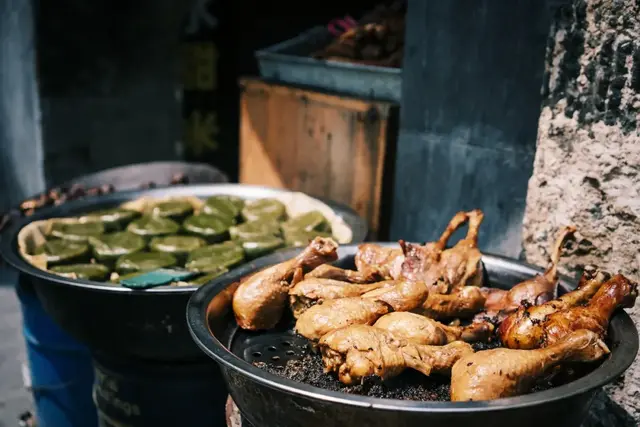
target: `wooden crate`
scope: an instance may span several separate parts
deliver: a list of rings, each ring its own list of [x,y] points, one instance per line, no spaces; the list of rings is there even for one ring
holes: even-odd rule
[[[334,95],[252,79],[241,79],[240,182],[291,189],[346,204],[368,220],[372,238],[385,238],[388,231],[388,194],[391,188],[393,157],[397,135],[397,106],[392,103],[369,101]]]

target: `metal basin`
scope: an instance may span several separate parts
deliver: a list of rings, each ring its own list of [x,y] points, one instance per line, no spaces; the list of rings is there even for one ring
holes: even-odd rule
[[[149,360],[170,361],[181,361],[197,359],[203,357],[189,336],[184,316],[185,307],[195,287],[158,288],[141,291],[134,291],[126,288],[93,281],[68,279],[36,268],[23,259],[17,249],[17,237],[19,230],[31,221],[55,217],[64,217],[115,206],[140,197],[190,196],[205,197],[221,194],[235,195],[247,199],[265,198],[285,192],[284,190],[234,184],[191,185],[177,187],[116,193],[74,201],[55,207],[43,209],[32,216],[15,224],[3,234],[1,250],[6,262],[29,277],[46,312],[68,333],[94,351]],[[356,243],[364,241],[367,233],[366,223],[353,211],[345,206],[325,201],[345,222],[352,230],[352,241]]]
[[[638,333],[630,317],[621,310],[612,318],[609,329],[608,340],[612,353],[603,363],[589,373],[571,382],[543,391],[521,396],[484,402],[425,402],[375,398],[327,390],[281,377],[252,365],[250,353],[243,350],[247,343],[269,338],[272,331],[252,335],[238,329],[231,311],[229,294],[222,291],[245,275],[294,256],[298,251],[290,250],[262,258],[220,277],[195,292],[188,304],[187,317],[190,330],[195,341],[204,352],[219,363],[230,393],[245,420],[257,427],[342,427],[365,426],[428,427],[488,426],[501,427],[580,426],[595,394],[602,386],[615,380],[631,365],[638,351]],[[508,288],[540,272],[537,268],[498,256],[484,255],[485,279],[493,287]],[[357,245],[346,245],[339,249],[340,257],[336,264],[342,267],[353,268],[353,257],[357,250]],[[575,287],[576,283],[563,279],[560,284],[560,292],[566,292]],[[296,346],[295,335],[288,345]]]

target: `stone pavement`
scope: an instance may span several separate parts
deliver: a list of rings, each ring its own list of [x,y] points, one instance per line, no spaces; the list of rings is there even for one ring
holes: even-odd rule
[[[0,427],[14,427],[18,425],[18,418],[21,413],[32,408],[31,395],[25,387],[22,371],[26,359],[24,340],[22,334],[22,319],[19,304],[14,289],[16,275],[0,267]]]

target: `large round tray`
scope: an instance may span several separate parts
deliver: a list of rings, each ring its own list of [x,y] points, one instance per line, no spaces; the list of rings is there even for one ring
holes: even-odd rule
[[[30,222],[55,217],[63,217],[115,206],[144,196],[152,197],[191,196],[203,198],[221,194],[234,195],[247,199],[267,198],[282,193],[286,190],[236,184],[213,184],[121,192],[74,201],[55,207],[43,209],[32,216],[15,224],[7,230],[1,243],[1,252],[6,261],[21,273],[29,277],[45,310],[64,330],[94,351],[152,360],[171,361],[196,359],[203,356],[189,336],[184,316],[185,307],[195,287],[158,288],[141,291],[135,291],[122,287],[91,281],[70,279],[38,269],[22,258],[17,249],[17,238],[19,230]],[[325,201],[344,221],[352,229],[352,241],[356,243],[364,241],[367,233],[366,223],[350,208],[334,203]]]
[[[588,374],[572,382],[544,391],[516,397],[483,402],[425,402],[375,398],[326,390],[274,375],[251,364],[241,346],[252,340],[268,340],[270,335],[278,335],[279,331],[269,331],[258,334],[239,330],[230,307],[230,298],[223,290],[244,276],[267,266],[281,262],[297,254],[298,250],[289,250],[264,257],[216,279],[195,292],[188,304],[187,317],[193,338],[204,352],[219,363],[230,393],[243,416],[251,425],[263,427],[351,427],[355,426],[380,427],[392,426],[401,427],[465,427],[470,426],[519,427],[559,426],[579,427],[599,387],[616,380],[631,365],[638,351],[638,333],[630,317],[622,309],[611,319],[608,337],[612,353],[601,365]],[[539,269],[499,256],[483,255],[486,282],[492,286],[506,289],[541,272]],[[352,268],[357,245],[344,245],[339,248],[339,260],[334,264],[346,268]],[[577,283],[561,279],[559,292],[563,293],[575,287]]]

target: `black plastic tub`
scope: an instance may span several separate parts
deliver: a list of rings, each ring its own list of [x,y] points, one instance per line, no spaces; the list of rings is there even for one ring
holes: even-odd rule
[[[282,341],[282,332],[271,331],[260,334],[250,334],[239,330],[233,317],[228,293],[223,292],[227,287],[249,273],[292,257],[298,252],[293,250],[267,256],[223,276],[196,291],[189,302],[187,312],[188,323],[193,338],[204,352],[219,363],[230,393],[245,420],[256,427],[315,427],[392,426],[467,427],[471,425],[499,427],[532,427],[549,426],[578,427],[584,418],[595,394],[602,386],[615,380],[632,364],[638,350],[638,333],[630,317],[621,310],[611,320],[608,339],[612,353],[603,363],[589,373],[571,382],[543,391],[517,397],[483,402],[426,402],[377,398],[331,391],[278,376],[251,364],[251,345],[265,344],[277,350],[277,340]],[[537,268],[498,256],[484,255],[483,259],[487,281],[493,287],[508,288],[540,272]],[[340,257],[336,265],[353,269],[353,258],[358,246],[348,245],[339,249]],[[576,286],[573,282],[562,279],[559,292],[565,292]],[[295,336],[290,337],[288,346],[296,347]]]
[[[184,318],[185,306],[196,287],[168,287],[136,291],[126,288],[98,282],[70,279],[41,270],[31,265],[19,254],[16,243],[19,230],[32,221],[55,217],[63,217],[110,207],[144,196],[154,197],[185,196],[206,197],[219,194],[235,195],[248,199],[266,198],[285,192],[285,190],[235,184],[220,184],[214,185],[181,186],[166,188],[116,193],[74,201],[56,207],[46,208],[14,225],[4,233],[1,249],[4,259],[22,274],[28,275],[45,310],[61,328],[93,351],[133,358],[161,361],[180,361],[197,360],[203,356],[191,339]],[[352,229],[352,241],[356,243],[364,241],[367,233],[367,223],[348,207],[325,201],[345,222]]]

